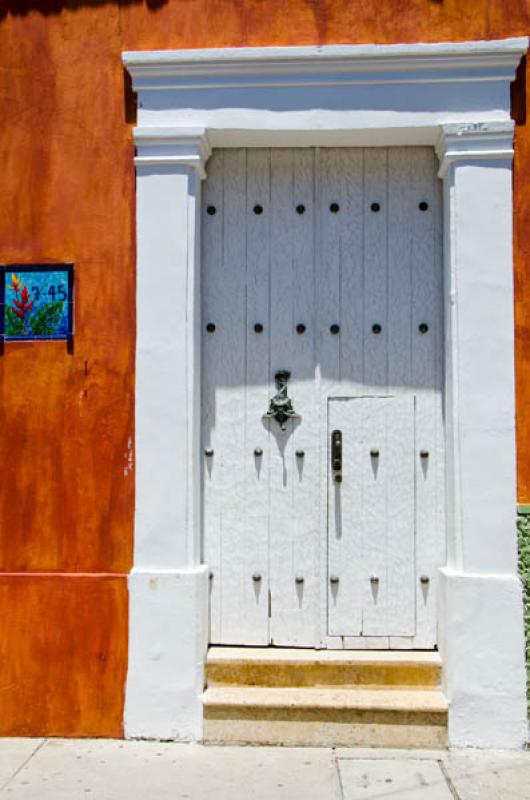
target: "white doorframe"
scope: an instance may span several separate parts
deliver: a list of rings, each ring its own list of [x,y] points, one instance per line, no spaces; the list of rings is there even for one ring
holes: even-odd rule
[[[385,145],[435,145],[444,184],[445,421],[447,462],[447,565],[442,571],[438,635],[444,663],[445,688],[450,702],[449,731],[451,745],[520,747],[527,737],[521,588],[517,575],[514,404],[512,206],[513,123],[510,118],[510,82],[529,42],[526,38],[499,41],[425,45],[299,47],[125,53],[123,57],[139,99],[139,125],[136,129],[138,285],[137,295],[135,560],[130,580],[130,640],[125,719],[127,736],[187,739],[201,739],[204,662],[207,640],[207,566],[200,563],[200,454],[200,186],[211,147]]]

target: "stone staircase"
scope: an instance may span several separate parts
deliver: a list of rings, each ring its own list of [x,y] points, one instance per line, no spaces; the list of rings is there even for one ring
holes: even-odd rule
[[[442,748],[447,746],[447,701],[440,689],[441,661],[437,652],[344,651],[267,648],[211,647],[207,659],[207,686],[204,696],[204,743],[318,746],[361,746]]]

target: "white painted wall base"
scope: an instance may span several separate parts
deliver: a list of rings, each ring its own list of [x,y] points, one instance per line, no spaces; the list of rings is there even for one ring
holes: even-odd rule
[[[208,576],[205,566],[194,569],[170,572],[133,572],[128,580],[130,621],[129,668],[127,680],[125,714],[125,735],[129,738],[152,738],[165,740],[192,741],[202,739],[202,694],[204,686],[204,666],[208,637]]]
[[[522,748],[526,742],[528,729],[524,699],[525,674],[523,657],[524,645],[521,584],[516,576],[487,575],[459,573],[446,568],[441,570],[439,627],[440,631],[440,648],[444,666],[444,687],[450,703],[449,726],[449,739],[452,746],[471,746],[483,748]]]

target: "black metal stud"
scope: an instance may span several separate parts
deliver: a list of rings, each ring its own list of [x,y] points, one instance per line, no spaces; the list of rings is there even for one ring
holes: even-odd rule
[[[212,205],[209,205],[207,208],[207,214],[211,216],[215,215],[216,213],[216,207]]]
[[[300,215],[304,214],[305,210],[305,206],[302,204],[300,204],[296,206],[296,212]]]
[[[330,330],[331,334],[336,335],[340,332],[340,326],[337,324],[333,324],[330,326]]]
[[[425,211],[427,211],[429,207],[428,203],[425,201],[423,201],[419,203],[419,209],[424,212]]]
[[[301,335],[302,334],[305,332],[306,328],[305,324],[301,323],[298,323],[296,327],[296,332]]]
[[[260,448],[256,447],[254,450],[254,455],[257,457],[261,457],[263,454],[263,450]]]
[[[253,209],[254,213],[257,215],[261,215],[263,212],[263,208],[261,205],[257,204],[256,204]]]
[[[263,330],[263,325],[260,323],[256,323],[254,326],[254,331],[257,333],[261,333]]]
[[[213,333],[216,329],[216,327],[214,323],[211,322],[206,325],[206,329],[209,333]]]
[[[372,327],[372,332],[375,334],[380,334],[382,330],[382,326],[378,323],[374,323]]]
[[[377,449],[372,449],[370,452],[370,456],[373,458],[378,458],[379,456],[379,450]]]
[[[370,207],[372,212],[376,213],[380,211],[380,204],[376,202],[373,202]]]
[[[302,576],[296,576],[295,579],[296,584],[303,584],[304,582],[304,577]]]
[[[332,213],[338,213],[340,208],[339,204],[335,202],[333,203],[331,203],[329,208]]]
[[[429,457],[429,451],[425,450],[421,450],[420,453],[420,457],[423,459],[425,459]]]
[[[421,323],[418,327],[420,333],[424,334],[428,332],[429,328],[428,324],[424,323]]]
[[[214,450],[211,448],[205,448],[204,453],[206,457],[212,457],[214,454]]]
[[[296,457],[299,458],[304,458],[305,454],[306,453],[302,450],[297,450],[296,453]]]

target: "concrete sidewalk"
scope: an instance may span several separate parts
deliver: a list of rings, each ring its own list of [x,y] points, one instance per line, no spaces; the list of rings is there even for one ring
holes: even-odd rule
[[[209,800],[216,797],[231,800],[321,800],[472,800],[530,800],[530,752],[506,753],[486,751],[404,751],[349,749],[220,747],[139,741],[32,739],[0,739],[0,797],[15,800],[85,800],[91,796],[100,800]]]

